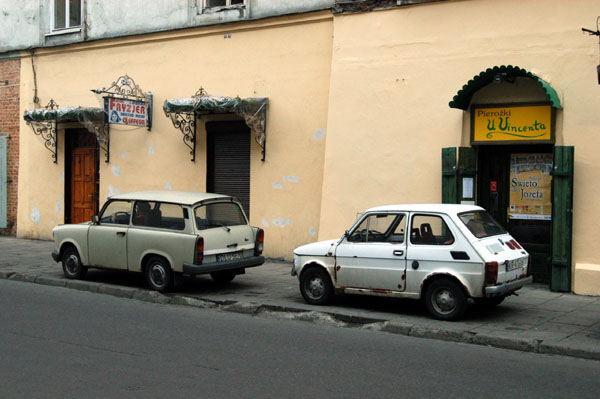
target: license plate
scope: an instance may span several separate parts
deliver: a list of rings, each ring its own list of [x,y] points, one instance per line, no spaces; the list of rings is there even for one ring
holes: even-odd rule
[[[241,251],[237,251],[239,252],[234,252],[217,255],[216,260],[217,258],[217,262],[223,262],[235,260],[242,259],[243,256]]]
[[[524,258],[515,259],[506,264],[506,272],[521,268],[526,267],[527,265],[528,258],[524,256]]]

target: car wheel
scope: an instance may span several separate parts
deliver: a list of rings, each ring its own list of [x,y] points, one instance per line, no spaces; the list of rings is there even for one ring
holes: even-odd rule
[[[168,262],[164,258],[158,257],[151,257],[148,262],[145,269],[145,273],[147,281],[151,289],[162,292],[165,292],[172,288],[173,284],[173,273]]]
[[[210,273],[211,278],[216,282],[221,283],[226,283],[230,282],[235,278],[236,274],[230,271],[219,271],[221,272],[216,272]]]
[[[300,279],[300,291],[305,301],[310,304],[317,305],[323,305],[330,302],[334,295],[334,291],[329,274],[323,269],[316,267],[312,267],[302,273]]]
[[[87,267],[83,266],[79,255],[77,249],[73,247],[68,247],[64,252],[62,258],[62,266],[64,274],[68,279],[80,279],[84,278],[87,272]]]
[[[425,296],[425,302],[428,312],[435,318],[441,320],[455,320],[461,317],[467,309],[467,299],[465,294],[459,285],[454,281],[447,279],[441,279],[433,282],[428,286]]]
[[[505,298],[505,296],[497,296],[499,297],[481,298],[474,298],[475,303],[479,306],[489,308],[495,307],[503,302]]]

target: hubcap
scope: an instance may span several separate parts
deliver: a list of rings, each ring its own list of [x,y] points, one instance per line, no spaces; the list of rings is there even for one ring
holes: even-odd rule
[[[151,266],[150,275],[152,281],[155,285],[160,287],[164,284],[166,277],[166,272],[163,266],[159,264],[155,264]]]
[[[307,293],[311,299],[318,299],[322,297],[325,289],[323,280],[319,276],[314,276],[308,280],[306,284],[307,288]]]
[[[65,261],[65,266],[67,270],[70,274],[75,274],[77,271],[79,267],[79,261],[76,255],[74,254],[70,254]]]
[[[456,300],[454,294],[450,290],[446,289],[440,289],[435,292],[434,296],[433,305],[436,311],[444,314],[449,313],[453,311],[456,305]]]

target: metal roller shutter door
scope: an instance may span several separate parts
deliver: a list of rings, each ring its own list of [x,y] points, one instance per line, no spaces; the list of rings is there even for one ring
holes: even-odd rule
[[[215,193],[234,196],[240,200],[247,216],[249,217],[250,201],[250,149],[251,141],[250,130],[243,121],[228,121],[226,122],[210,122],[206,123],[207,137],[207,191]]]

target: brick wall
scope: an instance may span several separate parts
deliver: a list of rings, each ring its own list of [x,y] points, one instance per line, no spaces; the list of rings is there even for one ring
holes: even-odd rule
[[[20,96],[20,58],[0,60],[0,135],[11,137],[7,141],[7,176],[8,180],[7,189],[7,228],[4,229],[0,228],[0,235],[16,235],[17,222],[18,182],[19,150],[19,136],[20,114],[19,106]]]

